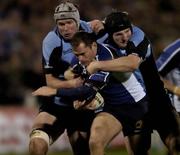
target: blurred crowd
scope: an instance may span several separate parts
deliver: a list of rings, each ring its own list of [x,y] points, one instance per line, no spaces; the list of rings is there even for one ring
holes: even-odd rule
[[[42,73],[41,60],[41,49],[42,41],[46,34],[53,28],[54,24],[53,15],[55,7],[62,1],[60,0],[45,0],[41,1],[33,0],[0,0],[0,73],[0,105],[19,104],[26,104],[27,98],[31,96],[31,91],[43,85],[44,81]],[[158,57],[164,47],[179,37],[180,19],[180,3],[176,0],[118,0],[87,0],[89,1],[81,0],[72,0],[70,1],[76,3],[80,11],[81,19],[88,21],[94,19],[99,19],[103,20],[106,15],[114,9],[128,12],[132,18],[133,24],[137,25],[144,30],[151,40],[154,48],[154,53],[155,57]]]

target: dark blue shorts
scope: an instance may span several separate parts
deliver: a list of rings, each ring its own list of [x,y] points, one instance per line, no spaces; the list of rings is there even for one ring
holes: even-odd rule
[[[123,132],[125,136],[133,135],[135,134],[139,134],[142,132],[150,132],[150,130],[144,126],[144,118],[148,110],[148,101],[146,97],[145,97],[138,102],[133,104],[123,104],[115,105],[105,104],[103,111],[103,112],[107,112],[111,114],[117,119],[120,121],[123,127]]]
[[[94,111],[90,110],[76,110],[72,107],[61,106],[53,103],[44,103],[46,104],[42,104],[40,108],[40,112],[46,112],[56,117],[57,119],[57,120],[53,125],[49,125],[44,122],[45,124],[43,130],[47,133],[53,137],[57,137],[57,135],[66,129],[67,129],[68,133],[71,133],[75,131],[82,131],[87,132],[89,133],[92,122],[95,116]]]

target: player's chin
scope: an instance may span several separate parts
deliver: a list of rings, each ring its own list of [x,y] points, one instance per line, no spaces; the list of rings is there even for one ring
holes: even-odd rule
[[[118,45],[122,48],[126,48],[127,44],[126,41],[125,43],[121,43]]]
[[[73,36],[68,34],[69,35],[64,35],[63,38],[68,41],[70,41],[71,40]]]

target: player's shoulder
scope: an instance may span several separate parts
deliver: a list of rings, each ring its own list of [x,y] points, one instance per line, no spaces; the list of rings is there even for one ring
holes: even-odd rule
[[[43,44],[59,44],[61,41],[61,39],[58,35],[55,30],[52,30],[48,32],[46,36],[45,36],[43,40]]]
[[[91,33],[92,31],[90,24],[90,22],[87,22],[83,20],[80,20],[80,30],[84,30],[83,31]]]
[[[179,38],[175,40],[170,44],[169,45],[173,46],[171,45],[176,45],[180,46],[180,38]]]
[[[172,53],[180,53],[180,39],[177,39],[171,43],[166,47],[162,50],[167,53],[167,52]]]
[[[130,41],[132,41],[133,42],[135,46],[137,46],[144,40],[145,36],[145,35],[144,31],[140,28],[134,25],[132,27],[132,38],[131,36]]]
[[[102,44],[98,43],[98,51],[97,49],[98,58],[102,60],[108,60],[113,59],[113,53],[112,49],[107,45],[109,44]]]
[[[43,40],[47,40],[54,39],[55,37],[55,39],[59,38],[58,32],[56,26],[55,28],[49,31],[46,35]]]
[[[143,29],[135,25],[132,25],[132,29],[133,33],[136,33],[145,34],[143,30],[141,30]]]

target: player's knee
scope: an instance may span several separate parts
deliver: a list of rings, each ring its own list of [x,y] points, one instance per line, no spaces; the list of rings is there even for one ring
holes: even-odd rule
[[[103,148],[104,147],[103,142],[100,137],[93,135],[95,136],[90,136],[89,142],[89,146],[92,151],[92,149],[96,149]]]
[[[31,140],[30,139],[29,150],[30,155],[46,155],[47,151],[48,151],[48,147],[46,142],[42,139],[36,138],[35,138]]]
[[[106,141],[106,136],[107,132],[103,130],[102,126],[100,125],[94,125],[91,130],[91,133],[89,141],[89,145],[90,149],[93,149],[104,148],[106,144],[105,144],[107,140]]]
[[[30,155],[46,155],[47,151],[48,151],[49,143],[50,139],[49,141],[49,136],[43,131],[39,130],[35,130],[31,132],[30,137],[29,149]]]

